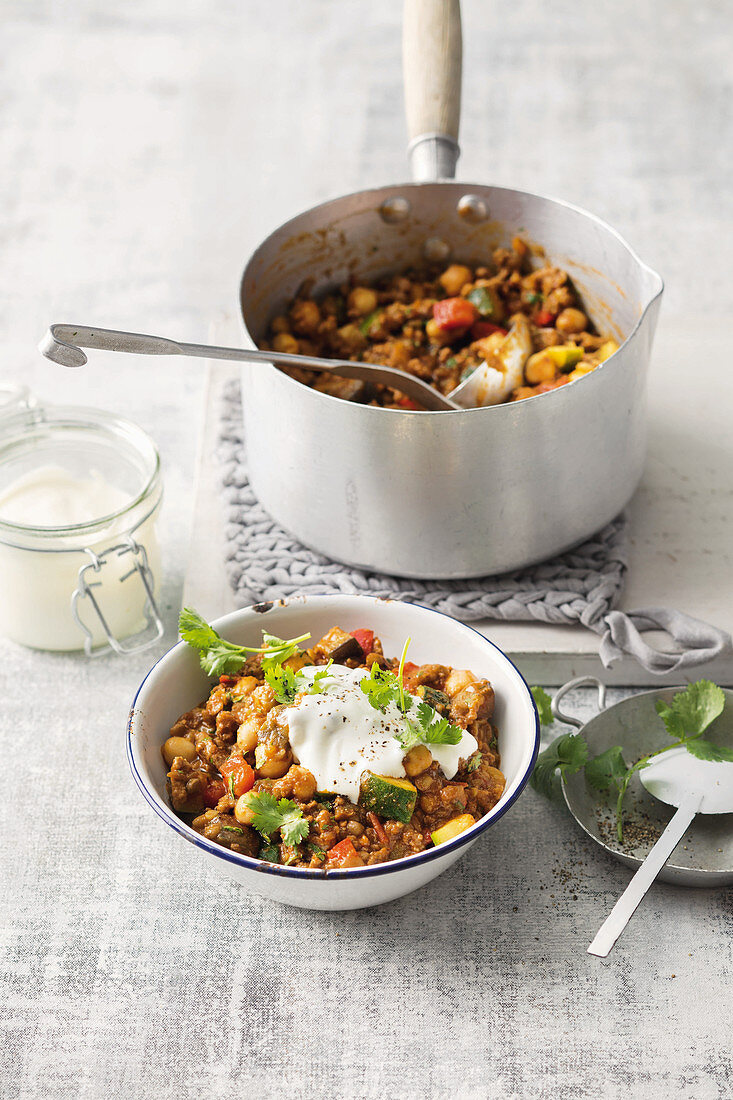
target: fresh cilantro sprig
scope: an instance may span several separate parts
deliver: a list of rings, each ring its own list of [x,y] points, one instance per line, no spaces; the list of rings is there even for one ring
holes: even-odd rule
[[[310,633],[297,638],[284,640],[264,632],[262,645],[258,647],[240,646],[222,639],[218,634],[193,608],[183,608],[179,620],[179,629],[182,639],[193,648],[199,650],[199,658],[203,669],[212,676],[238,672],[249,654],[261,654],[263,670],[282,663],[297,652],[300,644],[310,638]]]
[[[655,708],[672,740],[665,748],[646,754],[630,765],[625,762],[622,746],[615,745],[588,761],[588,746],[581,734],[567,734],[559,736],[539,757],[530,782],[534,788],[548,796],[552,794],[555,773],[572,774],[584,766],[588,785],[601,792],[616,792],[617,839],[623,844],[623,803],[631,779],[657,756],[674,748],[683,747],[699,760],[733,762],[733,749],[702,738],[702,734],[723,711],[725,704],[725,694],[721,688],[709,681],[701,680],[676,693],[669,704],[658,699]]]
[[[618,841],[623,843],[623,802],[632,776],[647,767],[653,758],[674,748],[683,747],[698,759],[717,761],[733,761],[733,750],[702,739],[702,734],[722,711],[725,704],[725,695],[721,688],[709,681],[701,680],[689,685],[685,690],[676,694],[670,704],[658,699],[655,708],[673,742],[664,748],[645,755],[631,765],[626,764],[621,746],[613,746],[595,758],[586,766],[585,773],[589,784],[601,792],[617,792],[616,812]]]
[[[394,703],[406,718],[405,728],[394,735],[406,752],[419,743],[431,744],[459,744],[465,732],[459,727],[453,725],[424,700],[417,702],[404,688],[404,669],[407,651],[410,641],[409,637],[404,645],[397,674],[381,668],[377,663],[373,664],[369,675],[361,680],[360,687],[374,709],[384,712],[389,702]]]
[[[536,705],[541,726],[552,725],[554,721],[551,706],[551,698],[543,688],[539,686],[532,686],[530,690]]]
[[[367,697],[370,704],[373,708],[384,712],[391,701],[401,708],[400,704],[402,697],[397,676],[388,669],[382,669],[376,661],[371,667],[369,676],[364,677],[360,683],[360,689]],[[408,693],[405,703],[407,710],[412,705],[412,698]]]
[[[282,798],[278,800],[266,790],[258,792],[249,792],[244,796],[246,806],[252,813],[252,825],[268,842],[273,833],[279,830],[283,844],[293,848],[308,836],[309,826],[297,804],[290,799]]]
[[[329,670],[334,661],[329,660],[328,664],[319,670],[311,680],[300,672],[294,672],[291,668],[275,663],[269,663],[264,670],[265,679],[272,689],[278,702],[285,705],[291,704],[299,693],[318,694],[322,692],[324,686],[323,681],[329,677]]]
[[[558,771],[562,776],[573,774],[585,765],[588,759],[588,748],[584,738],[579,734],[565,734],[555,738],[552,742],[539,756],[530,780],[532,787],[545,796],[551,797],[553,793],[555,776]]]

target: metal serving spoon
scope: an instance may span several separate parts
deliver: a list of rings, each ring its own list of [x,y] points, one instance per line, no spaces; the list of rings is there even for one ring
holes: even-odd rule
[[[457,410],[460,406],[420,379],[398,369],[379,365],[333,359],[325,359],[296,354],[240,348],[232,348],[179,342],[161,337],[69,324],[52,324],[38,346],[42,354],[53,361],[68,367],[81,367],[88,361],[82,347],[115,352],[161,355],[182,355],[205,358],[270,363],[319,371],[326,371],[345,377],[383,384],[397,389],[430,411]]]
[[[704,761],[694,757],[683,747],[658,754],[645,768],[639,771],[639,779],[648,792],[665,803],[677,807],[677,811],[617,902],[588,949],[589,953],[601,957],[607,956],[641,901],[690,825],[697,813],[712,814],[733,813],[733,763]]]

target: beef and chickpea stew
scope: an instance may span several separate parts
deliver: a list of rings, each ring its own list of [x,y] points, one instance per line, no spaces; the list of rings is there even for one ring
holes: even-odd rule
[[[161,749],[168,770],[168,791],[172,807],[202,836],[234,852],[290,867],[328,870],[361,867],[399,859],[452,840],[493,808],[505,787],[493,718],[494,694],[491,684],[469,671],[438,664],[416,664],[407,660],[408,638],[400,659],[385,656],[380,639],[368,628],[347,632],[335,626],[307,649],[308,635],[286,641],[264,633],[260,647],[241,647],[220,638],[195,612],[185,608],[181,616],[181,637],[199,651],[202,668],[217,679],[207,699],[178,719]]]
[[[314,299],[312,281],[307,281],[285,313],[274,318],[261,349],[370,362],[399,368],[428,382],[447,396],[479,369],[488,370],[489,387],[476,405],[516,401],[556,389],[591,372],[619,349],[616,340],[597,333],[567,272],[549,263],[534,262],[529,244],[515,236],[511,248],[495,248],[491,263],[473,265],[453,263],[443,269],[408,270],[371,284],[356,278],[336,291]],[[390,387],[289,367],[286,373],[313,388],[340,398],[391,408],[420,408],[414,401]]]

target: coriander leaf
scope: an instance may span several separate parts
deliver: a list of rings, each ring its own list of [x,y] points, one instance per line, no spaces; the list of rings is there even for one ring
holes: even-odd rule
[[[700,736],[723,710],[725,703],[725,695],[722,689],[709,681],[701,680],[691,684],[683,691],[677,693],[669,705],[658,699],[656,709],[671,737],[678,739]]]
[[[295,846],[307,837],[309,832],[309,823],[304,818],[301,811],[295,803],[287,799],[279,799],[278,808],[282,812],[281,833],[283,843],[289,846]]]
[[[316,694],[321,692],[323,681],[329,677],[329,670],[334,663],[332,659],[330,659],[327,664],[316,673],[311,684],[306,689],[309,694]]]
[[[628,769],[624,760],[621,746],[616,745],[596,756],[585,765],[585,776],[590,786],[599,791],[609,791],[615,787],[619,788],[625,777]]]
[[[280,856],[279,849],[276,845],[268,844],[262,846],[259,853],[259,858],[265,861],[276,863],[280,863]]]
[[[433,722],[424,728],[424,741],[429,744],[447,744],[454,745],[459,744],[462,739],[464,732],[462,728],[450,724],[448,719],[444,717],[439,717],[438,720]]]
[[[554,724],[554,718],[551,708],[551,698],[543,688],[538,686],[532,686],[530,690],[535,702],[538,712],[540,723],[543,726]]]
[[[263,644],[258,647],[240,646],[222,639],[218,634],[193,608],[183,608],[179,618],[179,629],[182,639],[193,648],[199,650],[199,657],[202,668],[211,676],[219,676],[226,673],[237,673],[249,654],[261,653],[263,668],[285,660],[296,652],[300,642],[307,640],[311,636],[307,634],[295,639],[285,641],[263,632]]]
[[[466,766],[466,772],[471,773],[477,771],[480,766],[482,758],[482,753],[478,750],[469,760]]]
[[[273,691],[277,700],[282,704],[287,705],[293,702],[299,689],[297,678],[292,669],[277,664],[268,666],[264,672],[265,679]]]
[[[182,639],[193,648],[199,650],[199,657],[202,668],[211,676],[218,676],[239,671],[248,654],[258,650],[239,646],[223,640],[195,610],[183,607],[179,620],[179,629]]]
[[[555,739],[539,756],[530,780],[531,785],[540,793],[550,798],[553,794],[555,773],[559,769],[562,775],[573,774],[586,764],[588,757],[588,746],[581,734],[564,734]]]
[[[717,762],[733,762],[733,749],[725,746],[720,746],[698,737],[690,739],[686,742],[685,746],[688,752],[695,757],[702,760]]]
[[[363,678],[360,682],[360,689],[367,696],[371,706],[375,709],[384,711],[390,701],[399,703],[400,692],[397,677],[391,671],[382,669],[376,662],[371,668],[369,676]]]
[[[291,800],[283,798],[277,801],[272,794],[266,791],[250,792],[245,796],[247,808],[253,813],[252,824],[268,840],[272,833],[280,829],[283,843],[289,846],[295,846],[308,835],[309,825],[296,803]]]
[[[250,792],[245,795],[246,805],[253,815],[252,825],[264,836],[268,837],[279,828],[281,819],[277,806],[277,801],[271,793],[265,791]]]

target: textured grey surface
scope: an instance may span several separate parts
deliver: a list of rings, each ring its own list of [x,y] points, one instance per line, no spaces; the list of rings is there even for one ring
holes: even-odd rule
[[[585,947],[629,875],[584,841],[564,813],[529,792],[467,857],[426,890],[377,911],[312,915],[281,909],[234,891],[190,863],[187,848],[153,819],[127,777],[123,725],[134,690],[154,656],[95,662],[28,652],[2,642],[2,739],[6,777],[2,832],[0,1093],[11,1098],[218,1097],[246,1091],[264,1096],[675,1097],[705,1100],[730,1096],[731,895],[656,887],[607,962],[585,956]],[[42,397],[118,409],[155,434],[164,455],[167,501],[163,519],[167,642],[171,642],[185,559],[202,377],[194,363],[96,357],[86,370],[67,374],[36,356],[34,345],[50,320],[70,320],[203,340],[211,317],[234,306],[238,272],[249,247],[285,216],[331,194],[405,176],[397,4],[392,0],[294,3],[133,0],[122,7],[90,0],[2,0],[0,149],[3,246],[3,377],[29,382]],[[666,313],[730,311],[730,7],[716,1],[585,5],[471,1],[464,4],[466,34],[462,175],[562,195],[608,217],[667,278]]]

